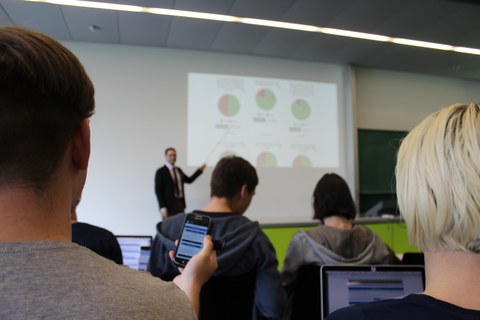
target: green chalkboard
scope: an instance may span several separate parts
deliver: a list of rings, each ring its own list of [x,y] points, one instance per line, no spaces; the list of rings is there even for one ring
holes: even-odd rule
[[[369,130],[365,129],[358,129],[359,175],[360,213],[364,212],[377,203],[382,200],[390,200],[395,199],[395,176],[394,176],[396,161],[396,157],[401,140],[408,133],[403,131]]]

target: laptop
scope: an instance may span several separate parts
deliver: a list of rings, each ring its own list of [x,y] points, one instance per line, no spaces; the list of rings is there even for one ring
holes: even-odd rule
[[[392,265],[386,266],[356,266],[344,265],[330,266],[326,265],[321,267],[320,283],[321,291],[321,313],[323,319],[335,310],[345,307],[359,304],[394,298],[401,298],[409,294],[416,293],[423,293],[425,284],[425,276],[423,266]]]
[[[116,237],[121,249],[123,258],[123,264],[135,270],[146,271],[150,255],[151,248],[152,242],[152,236],[144,235],[117,235]]]

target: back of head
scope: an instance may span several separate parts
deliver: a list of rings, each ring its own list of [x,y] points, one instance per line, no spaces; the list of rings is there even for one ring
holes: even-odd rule
[[[408,226],[410,240],[422,251],[463,251],[480,252],[480,159],[480,106],[476,104],[465,105],[455,104],[430,115],[408,134],[400,146],[396,170],[397,192],[400,210]]]
[[[211,196],[230,199],[237,195],[240,191],[243,185],[247,185],[247,189],[251,194],[254,190],[258,183],[258,177],[255,168],[247,161],[241,157],[229,156],[221,159],[216,165],[212,174],[210,186],[211,186]]]
[[[36,191],[42,191],[58,164],[65,151],[72,133],[79,125],[81,120],[92,115],[94,108],[94,90],[91,82],[79,61],[72,53],[52,38],[31,30],[17,27],[1,27],[0,32],[0,151],[0,186],[19,186],[32,188]]]
[[[356,214],[356,210],[354,202],[348,186],[345,180],[337,174],[331,173],[324,175],[318,182],[314,191],[313,196],[314,219],[322,221],[326,218],[332,216],[338,216],[343,217],[349,220],[353,220]]]

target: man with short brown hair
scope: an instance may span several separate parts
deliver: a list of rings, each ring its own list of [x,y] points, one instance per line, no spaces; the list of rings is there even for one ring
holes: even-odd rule
[[[183,274],[170,283],[165,283],[144,273],[136,272],[97,255],[89,250],[71,242],[70,212],[81,193],[86,179],[90,150],[90,117],[94,111],[94,91],[92,83],[77,58],[57,41],[38,32],[16,27],[0,27],[0,271],[0,319],[195,319],[201,287],[216,268],[216,259],[211,239],[206,238],[203,250],[190,261]]]

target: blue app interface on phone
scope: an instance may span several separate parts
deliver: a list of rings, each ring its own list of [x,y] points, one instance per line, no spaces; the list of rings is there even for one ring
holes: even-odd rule
[[[185,225],[183,235],[181,240],[179,246],[177,253],[177,256],[184,259],[190,259],[194,255],[200,251],[203,245],[203,240],[208,230],[208,226],[203,226],[192,224],[187,222]]]

